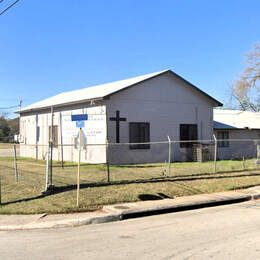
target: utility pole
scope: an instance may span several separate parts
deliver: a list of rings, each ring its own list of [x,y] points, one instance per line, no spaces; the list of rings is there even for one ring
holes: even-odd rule
[[[23,102],[21,98],[19,101],[19,119],[18,123],[19,121],[18,126],[18,132],[19,130],[18,135],[18,141],[20,144],[20,132],[21,128],[20,130],[21,124],[21,112],[22,104]]]
[[[22,103],[23,103],[22,99],[20,99],[19,102],[19,111],[21,112]]]
[[[217,139],[215,135],[216,134],[213,134],[214,144],[214,173],[218,172],[217,171],[217,146],[218,144]]]

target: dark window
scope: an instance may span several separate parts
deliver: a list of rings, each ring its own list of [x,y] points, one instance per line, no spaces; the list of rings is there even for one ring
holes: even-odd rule
[[[129,123],[129,142],[132,143],[143,143],[150,142],[150,124],[148,123],[137,123],[131,122],[133,123]],[[130,145],[130,149],[150,149],[150,144],[136,144],[134,145]]]
[[[229,147],[229,132],[227,131],[218,131],[217,134],[217,139],[218,147]]]
[[[58,145],[58,126],[56,125],[52,126],[54,127],[49,126],[49,140],[50,142],[52,138],[53,143],[53,147],[57,147]],[[51,130],[52,128],[52,132]]]
[[[180,127],[180,141],[198,140],[198,135],[197,124],[181,124]],[[195,142],[181,142],[180,145],[180,147],[192,147],[193,144],[195,144]]]

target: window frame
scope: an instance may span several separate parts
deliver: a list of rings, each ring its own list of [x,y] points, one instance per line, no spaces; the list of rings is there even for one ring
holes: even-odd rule
[[[51,139],[51,135],[52,137],[53,144],[52,142],[52,144],[53,148],[57,148],[58,146],[59,138],[58,125],[52,125],[54,126],[49,126],[49,142]],[[51,134],[51,130],[52,128],[52,132]]]
[[[183,141],[189,141],[198,140],[198,125],[196,124],[180,124],[179,127],[179,132],[180,148],[191,148],[197,142],[180,142]],[[186,128],[184,127],[188,127],[188,134],[184,134],[181,132],[185,130],[181,128]],[[191,128],[194,127],[195,131],[196,132],[192,133],[190,132],[190,128]]]
[[[130,144],[129,147],[131,150],[140,149],[150,149],[150,144],[143,144],[144,143],[149,143],[150,141],[150,123],[148,122],[129,122],[129,143],[142,143],[142,144],[136,144],[132,145]],[[133,136],[134,133],[132,132],[134,126],[138,126],[139,129],[136,131],[139,131],[139,132],[138,136]],[[146,131],[143,135],[139,133],[142,127],[145,127],[147,132]]]
[[[217,146],[221,148],[226,148],[230,146],[229,139],[229,131],[227,130],[218,130],[217,133]]]

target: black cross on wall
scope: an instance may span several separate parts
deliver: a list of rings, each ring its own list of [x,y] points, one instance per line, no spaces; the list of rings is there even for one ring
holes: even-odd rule
[[[120,118],[120,111],[117,110],[116,113],[116,117],[110,117],[111,122],[112,121],[116,121],[116,143],[120,143],[120,121],[126,121],[126,118]]]

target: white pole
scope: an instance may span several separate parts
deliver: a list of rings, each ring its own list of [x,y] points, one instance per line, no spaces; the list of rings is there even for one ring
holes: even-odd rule
[[[217,171],[217,139],[215,135],[216,134],[213,134],[214,144],[214,173],[218,172]]]
[[[108,115],[107,106],[106,109],[106,160],[107,176],[107,181],[110,182],[110,173],[109,158],[109,147],[108,132]]]
[[[167,136],[168,140],[168,149],[169,147],[168,152],[168,176],[170,176],[171,172],[171,141],[169,136]]]
[[[77,181],[77,207],[79,207],[79,199],[80,183],[80,168],[81,152],[81,140],[82,130],[80,127],[79,134],[79,143],[78,158],[78,166]]]

